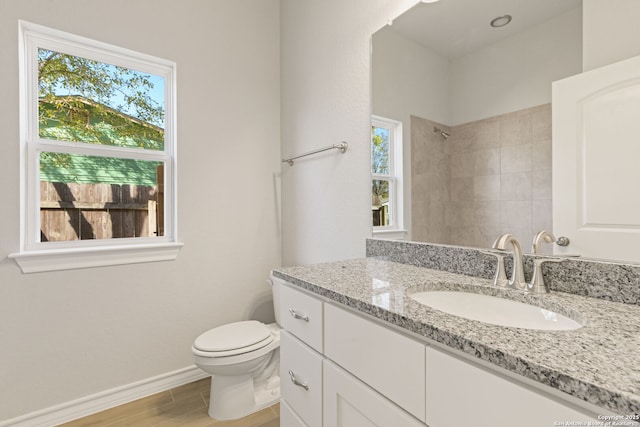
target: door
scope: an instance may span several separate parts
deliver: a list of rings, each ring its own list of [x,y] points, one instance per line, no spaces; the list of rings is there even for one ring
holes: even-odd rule
[[[568,247],[553,246],[557,254],[578,254],[588,257],[636,262],[640,262],[640,194],[640,115],[640,57],[636,57],[581,74],[553,83],[553,219],[555,236],[568,236],[571,242]]]

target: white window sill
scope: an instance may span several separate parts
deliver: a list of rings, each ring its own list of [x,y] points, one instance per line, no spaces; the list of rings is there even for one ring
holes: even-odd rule
[[[402,240],[406,238],[408,230],[402,229],[376,229],[374,228],[372,233],[375,238],[386,239]]]
[[[158,243],[154,244],[110,246],[99,247],[45,250],[10,254],[9,258],[13,258],[24,273],[29,273],[87,268],[150,262],[175,260],[183,244],[179,243]]]

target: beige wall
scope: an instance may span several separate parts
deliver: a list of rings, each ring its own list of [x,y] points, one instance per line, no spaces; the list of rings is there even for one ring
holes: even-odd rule
[[[280,264],[277,176],[279,172],[279,1],[221,0],[110,0],[0,0],[0,130],[0,180],[2,188],[0,227],[0,421],[193,365],[189,346],[200,332],[229,321],[252,317],[257,306],[268,301],[269,291],[265,281],[271,268]],[[176,61],[178,81],[178,166],[179,240],[185,244],[176,261],[24,275],[7,255],[19,250],[18,18]]]
[[[628,58],[640,55],[640,45],[638,41],[640,37],[640,26],[638,22],[640,15],[640,3],[636,0],[583,0],[583,71],[587,71]]]

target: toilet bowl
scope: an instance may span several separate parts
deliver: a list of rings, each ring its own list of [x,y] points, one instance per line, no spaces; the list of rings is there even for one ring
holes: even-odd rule
[[[211,392],[208,412],[210,417],[220,420],[228,420],[240,418],[269,406],[279,401],[280,395],[279,361],[280,329],[278,325],[279,315],[276,307],[276,323],[266,324],[253,320],[243,321],[226,324],[207,331],[197,337],[192,346],[194,362],[199,368],[212,375]],[[269,281],[272,285],[275,306],[277,306],[277,289],[279,284]]]

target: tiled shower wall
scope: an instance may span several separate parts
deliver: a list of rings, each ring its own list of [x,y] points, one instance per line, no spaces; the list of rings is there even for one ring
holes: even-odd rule
[[[534,234],[541,229],[552,230],[551,187],[551,104],[540,106],[451,127],[417,117],[411,117],[412,240],[476,247],[489,247],[498,236],[504,233],[514,233],[527,252]],[[434,125],[452,134],[446,141],[439,133],[433,132]]]

